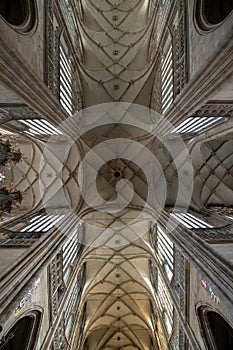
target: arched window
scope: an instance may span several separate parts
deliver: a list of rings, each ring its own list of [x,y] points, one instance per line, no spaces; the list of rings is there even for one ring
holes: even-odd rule
[[[229,323],[218,313],[212,310],[209,310],[200,306],[199,311],[199,315],[204,335],[204,339],[209,350],[224,350],[233,348],[233,329]]]
[[[204,13],[207,20],[210,24],[216,24],[222,22],[228,15],[233,9],[233,4],[232,0],[205,0],[204,5]]]
[[[4,339],[0,343],[0,348],[6,350],[30,350],[34,349],[35,345],[36,338],[38,333],[38,328],[40,320],[40,312],[36,312],[26,316],[18,320],[18,321],[8,332],[2,339]]]
[[[34,1],[32,0],[1,0],[0,3],[0,15],[11,25],[17,27],[21,27],[20,29],[24,32],[31,30],[35,23],[35,10]]]
[[[216,25],[224,21],[225,17],[226,19],[233,9],[233,4],[232,0],[197,0],[196,16],[199,27],[204,30],[209,30],[216,27]]]

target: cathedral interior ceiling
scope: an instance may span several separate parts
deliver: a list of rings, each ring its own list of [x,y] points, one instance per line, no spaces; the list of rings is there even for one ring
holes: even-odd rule
[[[148,236],[149,226],[141,227],[141,221],[137,223],[132,231],[126,235],[120,229],[117,238],[115,233],[111,236],[108,230],[123,225],[127,226],[132,219],[136,218],[147,198],[147,182],[143,170],[132,161],[120,157],[104,163],[98,171],[96,185],[98,192],[104,201],[110,202],[116,198],[116,185],[121,178],[125,178],[133,184],[135,190],[131,205],[116,215],[96,212],[85,203],[80,207],[80,185],[78,179],[78,173],[81,159],[86,154],[104,138],[122,133],[122,130],[107,125],[104,136],[99,135],[100,130],[94,130],[92,134],[85,135],[79,143],[74,143],[70,148],[70,142],[65,140],[48,144],[45,151],[45,143],[41,140],[26,141],[19,138],[14,140],[15,146],[19,146],[23,154],[23,160],[9,170],[8,177],[13,186],[25,193],[22,203],[22,207],[25,211],[41,207],[41,203],[48,208],[64,209],[72,207],[76,210],[86,223],[95,226],[97,234],[90,242],[88,229],[86,233],[87,244],[82,256],[82,261],[87,263],[87,279],[82,298],[87,304],[87,320],[84,333],[84,337],[91,348],[100,349],[110,349],[119,346],[128,349],[148,349],[153,332],[150,316],[150,300],[154,298],[153,289],[148,278],[149,273],[148,260],[154,255],[151,243]],[[190,153],[195,174],[193,204],[201,206],[210,205],[232,205],[232,140],[217,139],[212,141],[199,143],[190,149]],[[167,192],[166,205],[173,206],[176,198],[177,176],[177,171],[171,156],[169,152],[159,140],[137,134],[136,138],[156,155],[166,179]],[[153,173],[159,175],[159,170],[154,163]],[[130,129],[124,131],[126,139],[130,134]],[[143,161],[148,161],[143,153]],[[141,231],[148,233],[140,235]],[[146,221],[150,220],[149,215]]]
[[[82,10],[83,16],[79,18],[79,26],[81,34],[83,53],[82,62],[80,66],[84,103],[86,107],[93,104],[114,101],[125,101],[136,102],[142,92],[143,93],[145,106],[149,104],[151,85],[148,85],[154,66],[154,59],[150,54],[150,40],[153,28],[154,17],[153,8],[150,7],[151,1],[123,1],[116,3],[113,1],[97,1],[83,0],[80,4]]]
[[[147,218],[147,227],[138,221],[128,237],[119,230],[118,236],[109,234],[108,229],[120,227],[135,219],[147,200],[148,191],[147,180],[143,171],[134,161],[118,157],[104,163],[98,171],[96,182],[97,190],[104,203],[114,201],[117,195],[117,183],[123,178],[134,185],[134,193],[129,207],[116,214],[105,214],[92,210],[89,205],[82,200],[79,179],[79,168],[83,157],[103,140],[114,139],[114,137],[131,138],[137,140],[156,156],[161,167],[154,163],[151,170],[157,187],[166,186],[167,191],[164,203],[160,203],[161,198],[155,198],[154,206],[174,206],[176,201],[178,180],[176,167],[169,151],[160,140],[142,135],[136,127],[107,124],[88,133],[79,142],[71,144],[67,139],[45,145],[43,140],[12,138],[12,142],[20,147],[24,159],[12,168],[5,168],[9,185],[23,192],[21,207],[25,212],[37,209],[43,206],[48,209],[62,209],[72,208],[86,222],[100,229],[92,241],[88,241],[82,255],[82,262],[86,262],[86,280],[81,301],[86,302],[87,318],[82,342],[87,341],[88,349],[103,350],[121,349],[128,350],[138,349],[143,350],[151,349],[151,344],[155,331],[152,324],[150,300],[154,300],[154,291],[149,278],[149,259],[155,256],[149,237],[150,212]],[[150,106],[155,58],[151,45],[151,38],[155,19],[153,1],[127,0],[118,1],[110,0],[80,0],[79,5],[78,27],[81,34],[80,48],[81,56],[79,67],[84,107],[107,102],[125,101]],[[233,171],[232,140],[201,142],[190,148],[190,155],[195,173],[193,197],[191,205],[201,207],[219,205],[232,205]],[[12,102],[19,103],[15,96],[7,92]],[[147,165],[148,161],[143,153],[138,155]],[[169,142],[171,146],[176,140],[173,135]],[[178,205],[182,206],[184,202],[181,196]],[[164,173],[165,183],[160,182]],[[6,90],[0,86],[0,91],[4,90],[3,98]],[[140,235],[141,230],[146,233]],[[88,240],[88,229],[86,235]]]

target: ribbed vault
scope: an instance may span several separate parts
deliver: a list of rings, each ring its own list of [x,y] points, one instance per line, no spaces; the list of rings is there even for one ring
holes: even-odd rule
[[[94,134],[89,132],[77,142],[71,143],[70,139],[66,138],[52,141],[45,146],[44,140],[21,142],[20,148],[27,158],[14,168],[11,176],[15,187],[26,193],[21,206],[26,210],[38,209],[42,204],[47,208],[61,209],[72,208],[80,219],[84,222],[84,234],[83,241],[86,245],[79,263],[86,263],[86,280],[81,299],[81,305],[86,305],[86,320],[80,350],[105,350],[157,350],[151,305],[154,299],[154,291],[149,278],[149,261],[155,252],[149,239],[151,212],[143,223],[139,220],[132,230],[125,235],[120,226],[127,226],[139,213],[147,200],[148,190],[148,183],[143,167],[139,167],[132,159],[128,160],[119,156],[104,163],[100,169],[97,168],[96,185],[99,195],[111,206],[117,195],[116,186],[122,178],[133,184],[134,194],[129,206],[116,214],[105,214],[92,209],[81,196],[78,178],[80,163],[85,155],[104,140],[119,138],[128,138],[144,145],[158,160],[158,164],[151,162],[151,173],[154,174],[152,183],[157,190],[162,187],[161,177],[166,181],[166,195],[161,205],[160,198],[155,198],[153,209],[157,206],[174,206],[177,195],[177,170],[173,158],[161,140],[140,134],[136,127],[126,126],[122,128],[117,123],[96,128]],[[77,5],[77,23],[80,34],[79,42],[81,55],[79,62],[79,70],[84,108],[108,102],[128,102],[146,106],[150,106],[155,57],[151,44],[156,16],[152,0],[80,0]],[[229,151],[232,145],[220,141],[199,144],[192,150],[191,155],[196,175],[194,183],[194,203],[199,206],[219,204],[232,204],[230,197],[232,193],[232,161]],[[89,237],[88,224],[96,228],[96,235]],[[172,150],[176,145],[176,135],[174,133],[169,141]],[[146,165],[149,161],[144,153],[137,154]],[[185,198],[180,197],[178,205],[186,205]],[[109,236],[109,227],[114,234]],[[94,161],[90,166],[95,167]]]
[[[29,212],[37,209],[43,206],[48,209],[54,209],[77,208],[80,200],[79,189],[76,173],[80,160],[80,155],[78,147],[74,142],[71,146],[69,140],[61,140],[48,143],[42,140],[28,138],[26,139],[11,140],[12,145],[19,146],[24,158],[18,164],[5,169],[7,179],[11,181],[11,187],[15,188],[23,193],[23,200],[20,207],[21,211]]]
[[[233,204],[232,198],[233,190],[233,162],[232,148],[233,144],[232,140],[229,140],[218,138],[219,139],[199,144],[193,149],[192,154],[193,162],[195,169],[194,194],[193,199],[198,206],[212,206],[217,205],[232,206]]]
[[[154,330],[150,318],[150,300],[153,299],[153,291],[148,278],[148,260],[151,256],[148,247],[148,238],[147,235],[131,244],[112,249],[100,248],[88,248],[85,254],[85,260],[87,263],[87,277],[86,288],[83,297],[87,304],[87,319],[83,340],[89,349],[151,349]]]
[[[150,0],[142,1],[138,0],[122,1],[81,0],[80,3],[80,12],[82,15],[78,17],[82,49],[82,59],[80,65],[80,69],[84,102],[83,103],[85,107],[96,104],[117,101],[123,101],[139,103],[145,105],[149,105],[152,80],[152,74],[154,66],[154,60],[150,53],[150,44],[153,27],[153,23],[156,17]]]
[[[86,281],[83,292],[81,305],[86,305],[86,321],[82,341],[88,350],[105,350],[122,349],[131,350],[135,349],[146,350],[156,349],[156,340],[151,307],[151,303],[154,299],[154,292],[149,279],[149,260],[155,255],[150,238],[150,214],[131,228],[129,223],[137,217],[147,199],[148,191],[148,185],[144,170],[131,160],[120,158],[113,159],[97,169],[96,185],[99,195],[111,205],[111,201],[115,200],[117,183],[123,178],[131,182],[134,188],[134,195],[128,207],[116,213],[104,213],[89,207],[87,203],[81,201],[80,186],[78,179],[79,168],[82,157],[105,139],[111,138],[118,133],[133,138],[128,127],[120,129],[108,126],[105,130],[104,137],[99,135],[100,130],[94,130],[82,138],[81,142],[72,144],[65,138],[58,141],[54,140],[45,146],[45,142],[41,140],[34,140],[20,141],[19,146],[24,155],[24,160],[12,168],[10,177],[15,187],[20,190],[26,192],[22,204],[22,208],[27,211],[38,208],[42,203],[48,208],[64,209],[69,208],[75,209],[78,218],[82,219],[85,228],[82,242],[86,244],[80,263],[86,263]],[[232,160],[229,151],[229,141],[220,140],[197,144],[191,151],[191,155],[196,175],[194,183],[194,201],[198,201],[198,205],[205,205],[222,203],[231,204],[231,198],[224,194],[224,203],[220,197],[223,190],[232,191]],[[152,152],[156,155],[166,181],[167,191],[165,205],[174,206],[176,198],[177,180],[177,169],[168,150],[159,140],[140,135],[135,137]],[[160,178],[159,171],[153,163],[152,173]],[[87,229],[91,224],[94,229],[94,234]],[[122,226],[129,227],[128,231],[122,230]],[[143,160],[148,163],[144,151]],[[213,175],[216,180],[210,180]]]
[[[19,142],[19,146],[24,155],[24,160],[12,168],[11,178],[16,188],[26,192],[21,206],[26,210],[37,209],[42,202],[47,208],[65,209],[70,208],[75,209],[78,218],[83,219],[85,230],[81,241],[87,245],[82,254],[80,263],[86,263],[86,281],[83,291],[81,305],[86,305],[86,321],[82,341],[88,350],[122,349],[131,350],[135,349],[146,350],[156,349],[155,331],[153,324],[151,305],[154,299],[154,292],[149,279],[149,261],[155,254],[150,238],[150,214],[144,221],[140,221],[131,229],[125,233],[121,226],[130,227],[129,223],[138,215],[147,199],[148,191],[148,184],[143,169],[131,160],[117,158],[105,163],[101,168],[97,169],[96,185],[100,196],[111,205],[111,201],[115,200],[117,183],[123,178],[131,182],[134,187],[134,195],[129,206],[120,212],[107,214],[89,207],[87,203],[81,201],[80,186],[78,179],[78,173],[81,160],[87,153],[109,136],[110,139],[119,132],[127,137],[133,138],[128,127],[120,129],[116,126],[108,126],[104,132],[104,136],[99,135],[100,130],[92,130],[92,134],[84,135],[81,142],[72,144],[66,139],[58,141],[54,140],[45,147],[44,141],[27,140]],[[232,191],[232,158],[229,152],[231,141],[218,140],[205,143],[198,143],[190,152],[196,175],[194,182],[194,202],[201,206],[208,205],[231,204],[231,197],[225,194],[223,203],[221,192],[226,191]],[[137,135],[135,139],[140,140],[150,151],[156,155],[166,181],[167,191],[165,205],[174,206],[176,198],[177,182],[177,170],[168,149],[158,140]],[[161,173],[153,163],[152,172],[155,176]],[[88,231],[88,225],[95,227],[96,235]],[[148,161],[143,153],[143,161]]]

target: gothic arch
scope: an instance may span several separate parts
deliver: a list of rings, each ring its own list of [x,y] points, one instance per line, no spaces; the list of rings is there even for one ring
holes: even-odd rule
[[[16,30],[22,33],[26,33],[32,30],[36,22],[36,9],[34,0],[1,0],[0,5],[0,16],[11,26]]]
[[[32,350],[35,348],[36,342],[39,332],[39,328],[41,321],[41,312],[37,310],[33,310],[24,314],[16,320],[16,322],[8,329],[0,340],[0,349],[2,345],[4,350]]]
[[[203,339],[207,349],[210,350],[220,350],[231,349],[233,346],[233,327],[230,323],[219,311],[208,305],[202,305],[197,308],[197,312],[199,324],[201,329]]]
[[[195,19],[197,22],[199,28],[205,31],[208,31],[217,28],[219,24],[221,24],[229,15],[232,12],[233,8],[233,4],[231,0],[196,0],[196,12]]]

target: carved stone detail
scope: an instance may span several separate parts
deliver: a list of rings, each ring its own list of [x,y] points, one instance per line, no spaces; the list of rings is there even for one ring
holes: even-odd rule
[[[158,289],[158,269],[154,261],[150,260],[149,265],[150,274],[151,282],[155,291],[159,290]]]
[[[199,237],[208,242],[223,241],[232,241],[233,243],[233,225],[231,224],[221,227],[207,228],[205,228],[192,229]]]
[[[47,53],[47,74],[46,81],[48,86],[52,91],[53,87],[53,60],[54,62],[53,53],[53,43],[54,37],[53,18],[53,0],[48,0],[47,5],[47,22],[46,33]]]
[[[172,281],[172,289],[173,287],[174,294],[178,301],[180,306],[180,310],[184,316],[185,314],[186,303],[185,294],[185,287],[186,283],[185,272],[185,260],[181,252],[176,249],[175,248],[174,265],[175,263],[174,270],[174,277]]]
[[[65,334],[65,330],[64,319],[62,318],[59,324],[57,329],[56,330],[53,341],[53,349],[56,350],[64,350],[68,349],[68,346],[69,344],[66,338]]]
[[[73,45],[75,45],[75,40],[77,33],[78,35],[76,28],[75,23],[73,18],[71,4],[65,0],[60,0],[59,3],[60,3],[60,7],[63,17],[64,17],[67,28],[68,31],[72,41]]]
[[[54,28],[54,23],[53,16],[54,18],[53,0],[49,0],[47,4],[47,26],[46,37],[47,49],[47,74],[46,81],[49,88],[58,99],[59,100],[60,73],[59,65],[60,59],[59,55],[60,39],[63,28],[61,26]]]
[[[80,315],[79,321],[78,324],[79,322],[79,327],[77,337],[77,349],[80,349],[81,347],[81,343],[83,334],[86,321],[86,304],[85,304]]]
[[[25,119],[37,119],[42,117],[31,108],[26,105],[16,105],[14,106],[0,106],[0,123],[4,123],[4,122],[12,120]]]
[[[162,82],[161,71],[160,66],[161,68],[161,55],[158,59],[157,65],[155,69],[155,74],[151,96],[151,109],[152,109],[159,113],[162,113],[162,93],[161,88]]]
[[[182,326],[180,323],[179,336],[179,349],[181,350],[185,349],[185,334],[182,328]]]
[[[233,218],[233,207],[221,206],[212,206],[210,207],[206,207],[206,209],[209,213],[216,214],[220,216],[228,216]]]
[[[53,86],[52,90],[54,95],[56,96],[59,101],[60,98],[60,52],[59,54],[60,48],[60,39],[62,31],[62,28],[58,27],[55,28],[53,35],[53,55],[54,59],[53,64]]]
[[[13,232],[13,231],[9,233],[3,233],[4,237],[1,234],[0,237],[0,245],[3,249],[4,246],[8,248],[11,247],[12,247],[16,248],[17,246],[24,247],[28,247],[34,244],[40,237],[41,239],[41,233],[37,232]]]
[[[183,0],[180,0],[179,11],[179,22],[174,32],[173,37],[173,61],[174,83],[174,88],[173,86],[174,97],[178,95],[184,87],[187,82],[187,77],[186,60],[185,37],[185,32],[184,11],[184,7]]]
[[[157,252],[157,225],[156,225],[152,227],[150,231],[151,233],[150,238],[151,236],[151,241],[152,245],[156,252]]]
[[[172,334],[170,339],[170,343],[173,349],[179,348],[180,350],[179,343],[179,327],[180,325],[179,320],[179,316],[176,310],[174,310],[173,319],[173,329]]]
[[[25,247],[29,247],[35,243],[36,242],[42,237],[43,233],[44,232],[31,232],[25,231],[23,232],[19,231],[19,228],[14,231],[14,225],[12,228],[12,223],[9,229],[9,227],[5,227],[4,225],[0,227],[0,244],[1,248],[7,247],[8,248]],[[28,220],[23,221],[22,219],[21,223],[24,223],[23,222],[28,224],[30,222],[30,218],[26,219]],[[14,224],[17,224],[17,221],[14,221]]]
[[[52,318],[53,322],[55,320],[58,313],[58,309],[65,287],[63,279],[62,258],[62,254],[58,253],[54,259],[53,260],[50,266],[51,289],[52,310]]]
[[[223,117],[232,117],[233,115],[233,104],[207,104],[203,106],[200,109],[195,112],[194,116],[205,116],[214,117],[214,116],[218,117],[222,116]]]

